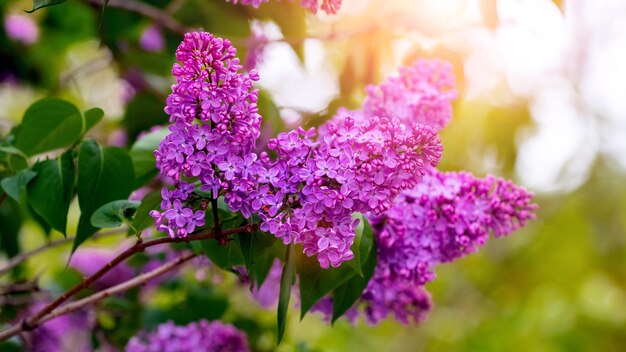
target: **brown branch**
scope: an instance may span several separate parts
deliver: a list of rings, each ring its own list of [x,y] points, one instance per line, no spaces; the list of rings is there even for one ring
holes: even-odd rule
[[[31,317],[23,320],[21,324],[17,324],[5,330],[0,332],[0,341],[4,340],[16,335],[21,331],[34,329],[41,321],[45,317],[67,300],[88,287],[114,267],[133,255],[142,251],[149,247],[167,243],[173,243],[188,242],[207,239],[223,238],[225,236],[238,233],[252,233],[258,229],[258,224],[253,224],[240,227],[221,231],[219,238],[214,232],[202,231],[195,234],[191,234],[184,238],[180,238],[162,237],[143,242],[140,238],[136,244],[124,251],[95,273],[84,279],[78,284],[51,303],[47,305]]]
[[[25,252],[15,256],[9,260],[6,264],[0,267],[0,275],[4,274],[31,257],[36,255],[49,249],[73,242],[75,238],[65,238],[52,241],[28,252]],[[98,233],[92,236],[91,239],[96,239],[101,238],[112,235],[121,233],[127,230],[126,228],[123,228],[114,230]]]
[[[140,275],[127,281],[77,301],[65,305],[52,311],[40,319],[38,323],[41,324],[62,315],[68,314],[105,298],[125,291],[135,287],[141,286],[151,279],[159,276],[171,270],[197,256],[197,254],[192,253],[188,253],[149,272]]]
[[[132,0],[110,0],[107,5],[107,7],[113,7],[123,9],[132,12],[134,12],[151,19],[156,23],[180,35],[183,35],[191,30],[191,29],[183,25],[166,12],[158,8],[143,2]],[[103,0],[87,0],[92,4],[102,7],[103,3]]]

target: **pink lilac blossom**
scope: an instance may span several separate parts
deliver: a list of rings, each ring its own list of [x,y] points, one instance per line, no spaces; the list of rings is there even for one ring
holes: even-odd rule
[[[170,322],[159,325],[155,331],[150,333],[141,333],[131,339],[126,347],[126,352],[244,352],[249,351],[247,339],[245,334],[233,326],[216,321],[208,323],[205,319],[197,322],[193,322],[185,326],[177,326]]]
[[[243,67],[245,71],[249,71],[256,68],[262,61],[266,46],[270,42],[261,25],[253,24],[251,30],[251,34],[248,40],[248,49],[244,63]]]
[[[321,8],[325,13],[330,14],[336,14],[340,8],[343,0],[301,0],[300,4],[302,8],[306,8],[314,14]],[[226,0],[226,2],[232,2],[233,4],[252,5],[255,9],[259,7],[261,3],[266,3],[270,0]]]
[[[449,262],[475,252],[488,240],[490,232],[496,237],[507,235],[522,227],[535,217],[536,204],[531,203],[533,194],[507,180],[491,177],[479,179],[466,172],[451,172],[443,173],[432,169],[415,188],[401,193],[392,207],[383,215],[370,217],[377,245],[378,261],[374,274],[355,307],[363,307],[367,320],[374,324],[391,315],[404,324],[415,323],[424,319],[430,307],[430,299],[422,285],[435,279],[434,268],[438,264]]]
[[[139,44],[141,48],[147,51],[154,52],[159,52],[164,50],[165,46],[165,40],[161,31],[158,26],[152,25],[144,30],[141,35],[139,40]]]
[[[351,249],[358,221],[350,216],[354,212],[381,214],[390,207],[395,197],[400,191],[412,188],[427,170],[438,163],[442,150],[441,142],[434,129],[423,125],[406,126],[395,120],[374,117],[358,125],[350,117],[337,124],[329,122],[324,136],[314,141],[315,130],[298,130],[280,134],[268,144],[269,149],[274,150],[279,157],[273,162],[264,154],[260,158],[262,166],[258,171],[258,188],[251,193],[251,207],[262,219],[261,229],[273,234],[285,243],[303,244],[304,253],[308,256],[316,256],[322,268],[335,267],[354,257]]]
[[[194,194],[194,185],[186,181],[192,179],[199,181],[202,190],[211,193],[214,199],[222,193],[226,195],[232,210],[241,210],[247,217],[246,209],[240,209],[240,200],[255,181],[252,177],[256,156],[254,152],[255,140],[259,137],[261,119],[257,107],[258,91],[253,88],[253,82],[260,78],[254,69],[247,74],[240,74],[241,65],[236,57],[236,50],[227,39],[218,38],[207,32],[194,32],[186,34],[176,53],[177,60],[182,64],[175,64],[172,71],[177,80],[167,101],[166,112],[170,117],[170,133],[160,144],[155,154],[157,165],[162,175],[169,179],[174,188],[162,188],[162,212],[156,211],[151,212],[158,230],[167,233],[172,237],[184,237],[204,224],[206,203]]]
[[[433,59],[420,59],[407,66],[400,68],[398,76],[391,76],[378,86],[370,85],[366,88],[366,97],[361,110],[351,111],[344,109],[339,109],[333,120],[338,120],[350,115],[358,121],[363,121],[372,116],[384,117],[397,119],[404,124],[418,123],[430,126],[439,130],[446,126],[452,116],[452,109],[451,102],[458,96],[454,88],[455,81],[451,64],[444,61]]]
[[[4,27],[7,37],[15,41],[28,45],[33,44],[38,41],[39,35],[39,29],[37,25],[33,20],[31,16],[11,14],[6,16],[4,22]]]

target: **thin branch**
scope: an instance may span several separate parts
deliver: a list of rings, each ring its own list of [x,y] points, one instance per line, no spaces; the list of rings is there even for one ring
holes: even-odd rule
[[[163,274],[171,270],[197,256],[195,253],[188,253],[149,272],[140,275],[130,280],[94,294],[78,301],[67,304],[62,307],[56,309],[40,319],[38,323],[41,324],[62,315],[68,314],[103,299],[142,285],[150,280]]]
[[[4,265],[0,267],[0,275],[2,275],[20,264],[31,257],[36,255],[49,249],[57,247],[74,241],[74,238],[65,238],[61,239],[57,239],[30,251],[22,253],[13,257]],[[125,228],[97,233],[90,238],[95,239],[106,237],[112,235],[121,233],[128,230]]]
[[[151,19],[156,23],[178,34],[183,35],[191,30],[191,29],[183,25],[166,12],[158,8],[143,2],[132,0],[110,0],[107,5],[109,7],[113,7],[123,9],[132,12],[134,12]],[[88,0],[89,3],[101,6],[103,5],[103,0]]]
[[[257,223],[236,228],[223,230],[218,237],[215,232],[202,231],[195,234],[191,234],[184,238],[180,238],[162,237],[143,242],[140,238],[136,244],[124,251],[95,273],[88,277],[83,279],[80,283],[69,290],[31,317],[23,320],[21,324],[15,325],[5,330],[0,332],[0,341],[7,339],[15,335],[24,330],[28,331],[34,329],[41,321],[46,316],[69,299],[90,285],[105,274],[114,267],[128,258],[135,254],[143,251],[147,248],[157,245],[168,243],[173,243],[188,242],[207,239],[219,239],[232,234],[241,233],[252,233],[258,229]]]

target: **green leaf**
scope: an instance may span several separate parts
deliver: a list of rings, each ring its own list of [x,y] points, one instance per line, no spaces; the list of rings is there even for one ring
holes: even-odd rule
[[[37,163],[33,166],[33,170],[37,173],[36,177],[28,184],[27,189],[28,201],[33,210],[54,229],[66,235],[67,216],[71,200],[74,192],[75,176],[75,166],[71,151],[67,151],[56,159],[42,161]]]
[[[277,312],[278,339],[277,344],[280,344],[285,331],[287,314],[291,295],[291,288],[295,280],[295,259],[294,246],[290,244],[287,246],[286,253],[286,261],[282,271],[280,286],[279,298]]]
[[[22,151],[13,146],[0,146],[0,152],[21,157],[21,158],[26,159],[28,158]]]
[[[64,100],[53,98],[44,98],[32,104],[27,110],[24,115],[20,129],[16,137],[15,146],[29,156],[69,146],[79,139],[84,129],[84,120],[79,110],[72,104]]]
[[[28,169],[26,169],[17,173],[16,175],[4,178],[0,183],[0,185],[6,194],[12,198],[16,201],[19,202],[20,195],[21,191],[25,189],[28,184],[37,174],[36,172]]]
[[[96,210],[92,215],[90,221],[92,226],[102,228],[118,227],[123,223],[130,223],[140,204],[140,201],[118,200],[107,203]]]
[[[246,270],[251,280],[251,286],[253,286],[256,281],[258,287],[260,287],[265,279],[270,268],[274,261],[275,257],[269,249],[275,245],[278,241],[276,237],[260,232],[256,232],[251,234],[240,234],[238,237],[244,260],[246,266]]]
[[[207,239],[200,242],[206,256],[216,265],[225,270],[229,270],[234,266],[240,265],[244,264],[243,256],[239,245],[239,241],[235,240],[231,240],[224,246],[220,245],[216,239]]]
[[[0,252],[4,252],[10,258],[18,254],[20,250],[20,247],[18,239],[18,234],[22,224],[22,217],[19,206],[17,203],[8,199],[0,204]]]
[[[127,198],[133,189],[134,174],[131,160],[127,153],[121,149],[116,147],[103,148],[94,141],[89,140],[81,143],[78,156],[78,176],[77,189],[79,204],[81,211],[76,237],[72,251],[72,254],[79,245],[96,232],[97,228],[91,225],[91,216],[101,206],[112,201]]]
[[[326,295],[356,275],[356,272],[349,266],[344,264],[337,268],[331,267],[327,269],[321,268],[317,260],[313,257],[308,257],[300,254],[298,262],[299,286],[300,290],[301,306],[300,318],[302,319],[311,307]]]
[[[363,291],[367,286],[375,270],[377,262],[377,252],[375,244],[370,247],[370,252],[367,256],[366,261],[363,266],[363,276],[355,275],[351,277],[348,281],[334,290],[332,295],[333,301],[333,310],[332,323],[340,317],[360,298]]]
[[[93,108],[84,112],[85,124],[86,122],[85,129],[83,133],[83,134],[90,130],[91,129],[102,120],[104,116],[104,112],[102,109],[98,108]]]
[[[45,7],[61,4],[62,3],[66,1],[64,0],[33,0],[33,8],[30,10],[25,10],[25,12],[30,13]]]
[[[373,242],[373,233],[370,225],[363,215],[355,212],[354,217],[360,219],[359,224],[356,229],[356,235],[353,244],[351,248],[354,254],[354,258],[345,263],[353,268],[359,276],[363,277],[362,267],[365,262],[370,252]]]
[[[159,143],[171,132],[166,128],[163,128],[149,133],[142,137],[134,143],[130,150],[130,154],[135,172],[136,181],[134,186],[138,187],[146,183],[158,173],[156,166],[156,160],[153,152],[158,148]]]
[[[162,200],[160,191],[154,191],[145,196],[142,201],[135,214],[132,224],[132,228],[134,231],[139,232],[151,226],[154,222],[154,220],[149,214],[150,211],[159,209],[161,200]]]

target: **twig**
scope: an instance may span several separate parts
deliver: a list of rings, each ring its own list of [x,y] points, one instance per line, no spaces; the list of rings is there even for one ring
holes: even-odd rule
[[[19,254],[12,258],[4,265],[0,267],[0,275],[1,275],[9,271],[29,258],[47,250],[56,247],[69,243],[74,241],[74,238],[65,238],[61,239],[55,240],[33,250]],[[91,239],[96,239],[101,238],[112,235],[121,233],[127,230],[126,228],[123,228],[114,230],[98,233],[92,236]]]
[[[109,7],[113,7],[123,9],[132,12],[134,12],[151,19],[155,22],[169,29],[173,32],[182,35],[192,30],[183,25],[166,12],[156,7],[150,5],[146,3],[134,0],[110,0],[107,5]],[[87,0],[91,3],[99,6],[103,6],[103,0]]]
[[[21,324],[17,324],[5,330],[0,332],[0,341],[7,339],[15,335],[24,330],[26,331],[34,329],[41,321],[46,316],[62,304],[82,290],[88,287],[114,267],[128,258],[137,253],[141,252],[147,248],[153,246],[168,243],[188,242],[207,239],[218,239],[232,234],[241,233],[252,233],[258,229],[257,223],[245,226],[221,231],[219,238],[214,232],[202,231],[195,234],[191,234],[184,238],[176,238],[166,237],[158,238],[143,242],[140,238],[136,244],[124,251],[95,273],[84,279],[78,284],[51,303],[47,305],[31,317],[23,320]]]
[[[48,314],[40,319],[38,323],[41,324],[62,315],[68,314],[105,298],[125,291],[135,287],[141,286],[151,279],[159,276],[171,270],[197,256],[195,253],[188,253],[149,272],[140,275],[130,280],[94,294],[83,299],[65,305],[52,311]]]

